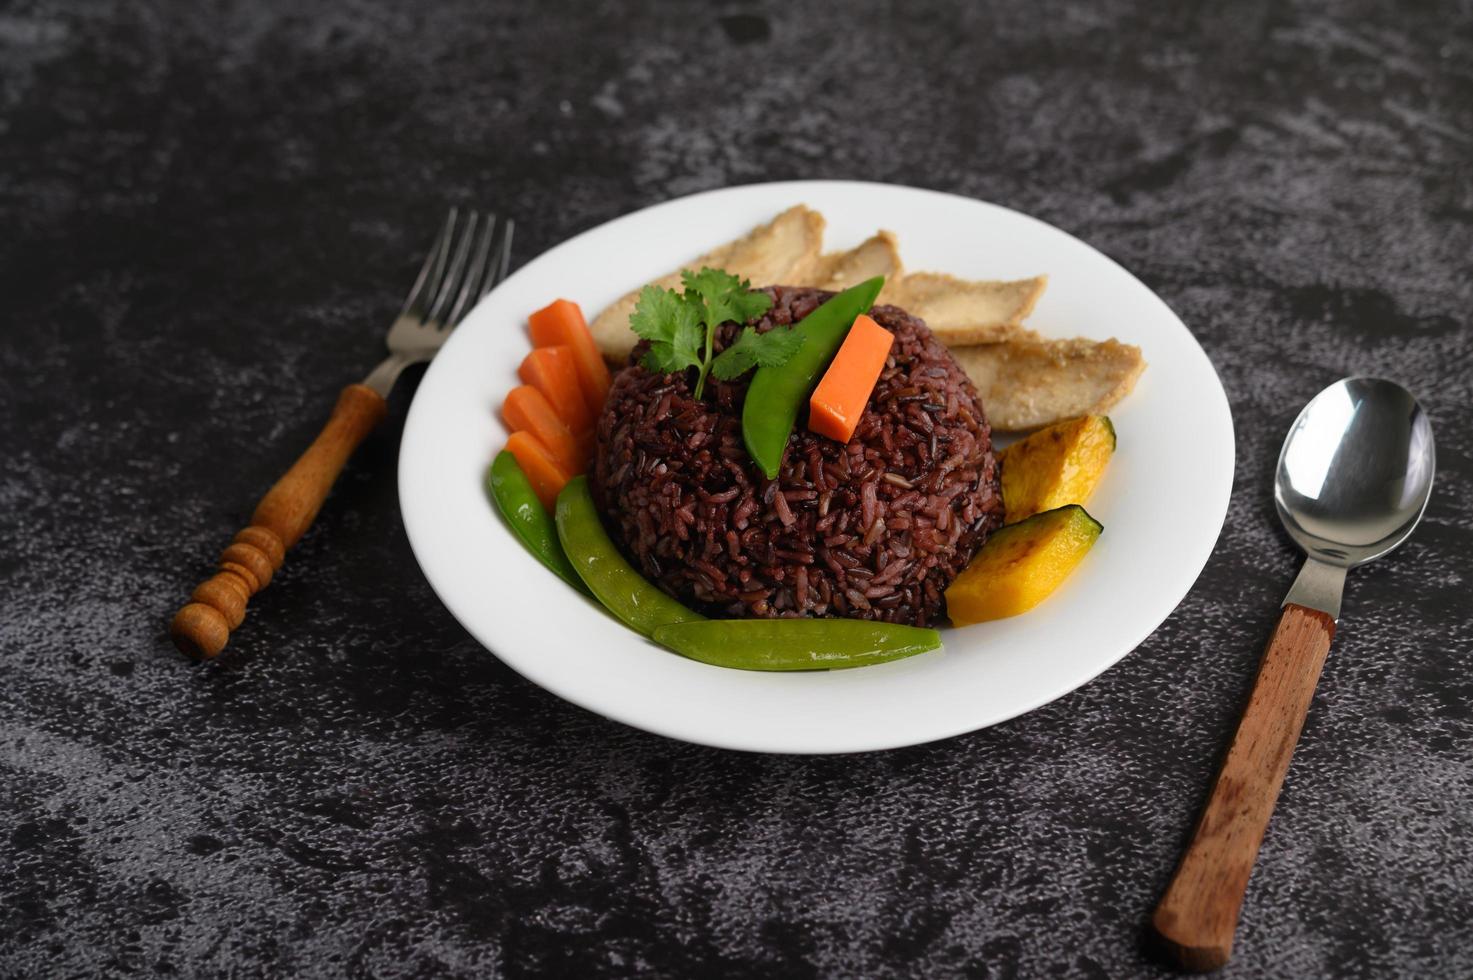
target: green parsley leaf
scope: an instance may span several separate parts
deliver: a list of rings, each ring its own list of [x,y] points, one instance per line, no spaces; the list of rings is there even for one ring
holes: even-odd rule
[[[714,359],[710,371],[720,380],[732,380],[755,366],[773,367],[780,366],[793,356],[802,345],[805,337],[791,328],[775,328],[763,334],[751,327],[746,327],[738,336],[735,342]]]
[[[705,305],[707,312],[706,324],[713,328],[727,321],[744,323],[767,312],[771,305],[771,299],[767,294],[751,290],[750,283],[722,270],[705,267],[697,274],[685,269],[681,278],[687,298],[699,298]]]
[[[687,299],[698,299],[705,305],[707,330],[703,362],[694,395],[698,399],[702,396],[707,375],[711,367],[715,329],[721,324],[730,321],[742,323],[765,312],[771,305],[770,298],[764,294],[751,291],[749,282],[723,270],[704,267],[698,273],[682,270],[682,281]]]
[[[650,341],[650,347],[642,361],[646,368],[662,373],[670,373],[703,365],[702,348],[705,338],[702,322],[704,311],[702,305],[674,291],[648,285],[642,289],[630,321],[631,328],[640,337]]]
[[[629,324],[636,334],[650,343],[641,363],[652,372],[671,373],[694,367],[699,371],[693,396],[701,399],[708,373],[714,369],[721,380],[735,378],[756,365],[775,366],[785,362],[802,343],[802,337],[789,329],[776,329],[760,335],[750,327],[743,329],[731,347],[713,360],[715,329],[728,320],[743,324],[766,313],[772,305],[771,296],[751,289],[749,282],[722,270],[706,267],[697,272],[682,270],[683,293],[650,285],[641,290]]]

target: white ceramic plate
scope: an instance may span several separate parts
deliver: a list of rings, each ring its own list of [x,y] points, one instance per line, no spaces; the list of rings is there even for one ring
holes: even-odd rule
[[[609,222],[559,245],[518,271],[474,310],[452,336],[423,379],[407,419],[400,458],[401,506],[410,543],[432,587],[465,629],[521,675],[566,699],[617,721],[671,737],[721,747],[769,752],[828,753],[874,750],[920,743],[997,724],[1055,699],[1090,681],[1141,643],[1182,600],[1209,557],[1225,517],[1234,467],[1234,437],[1225,393],[1206,355],[1177,316],[1136,278],[1090,246],[1040,221],[998,206],[942,193],[890,185],[823,181],[742,186],[677,199]],[[590,317],[617,296],[801,202],[827,217],[826,249],[852,246],[882,227],[898,234],[906,267],[980,278],[1020,278],[1046,271],[1050,285],[1028,324],[1049,336],[1115,337],[1140,346],[1150,365],[1133,393],[1112,411],[1119,448],[1088,509],[1106,528],[1090,555],[1058,591],[1035,610],[1013,619],[943,632],[945,650],[883,665],[833,672],[757,673],[711,667],[664,651],[625,628],[565,585],[525,552],[499,517],[483,488],[483,473],[508,436],[497,411],[528,348],[526,314],[561,296],[578,301]]]

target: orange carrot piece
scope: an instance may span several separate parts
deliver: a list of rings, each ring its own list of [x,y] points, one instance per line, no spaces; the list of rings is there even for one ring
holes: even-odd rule
[[[530,433],[547,449],[565,472],[575,475],[584,471],[584,457],[580,450],[575,436],[562,421],[542,393],[530,385],[522,385],[512,390],[507,396],[502,409],[503,417],[510,429]]]
[[[590,410],[595,415],[601,410],[610,385],[610,374],[589,330],[578,304],[560,298],[548,306],[530,315],[529,325],[532,342],[537,347],[563,345],[572,348],[579,376]]]
[[[516,431],[509,437],[506,447],[516,459],[542,504],[550,513],[554,511],[557,496],[571,477],[559,464],[536,437],[525,431]]]
[[[841,346],[810,399],[809,427],[813,431],[842,443],[849,442],[861,417],[893,344],[894,336],[867,315],[861,314],[855,321]]]
[[[523,382],[536,388],[545,396],[561,419],[576,436],[591,429],[592,417],[580,385],[572,348],[562,345],[534,348],[525,358],[518,369],[519,377]]]

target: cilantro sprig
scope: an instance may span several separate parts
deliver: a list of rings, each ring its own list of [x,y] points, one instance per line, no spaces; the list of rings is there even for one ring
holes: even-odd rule
[[[771,298],[765,293],[751,290],[749,282],[723,270],[706,267],[697,272],[682,270],[683,292],[650,285],[643,288],[629,323],[636,334],[651,343],[641,363],[650,370],[668,374],[696,367],[699,373],[693,395],[700,400],[709,373],[721,380],[732,380],[755,366],[779,366],[787,361],[803,343],[803,336],[788,328],[776,328],[761,334],[748,325],[725,351],[712,358],[716,328],[727,320],[742,323],[761,316],[771,307]]]

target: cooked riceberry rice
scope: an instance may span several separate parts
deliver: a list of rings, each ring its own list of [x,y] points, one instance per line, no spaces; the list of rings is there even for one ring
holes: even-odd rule
[[[853,437],[846,446],[814,434],[800,422],[789,442],[779,476],[769,482],[748,455],[741,433],[742,404],[751,373],[727,383],[709,377],[704,401],[691,397],[695,371],[661,375],[638,366],[648,344],[641,342],[615,378],[598,424],[592,492],[613,538],[648,578],[691,608],[720,617],[834,616],[926,625],[942,617],[945,589],[1003,518],[997,465],[991,450],[990,429],[972,384],[922,321],[893,306],[876,306],[870,316],[895,335],[895,344]],[[774,307],[755,324],[760,331],[796,322],[833,294],[819,289],[770,287]],[[720,326],[714,345],[718,352],[735,339],[738,325]]]

